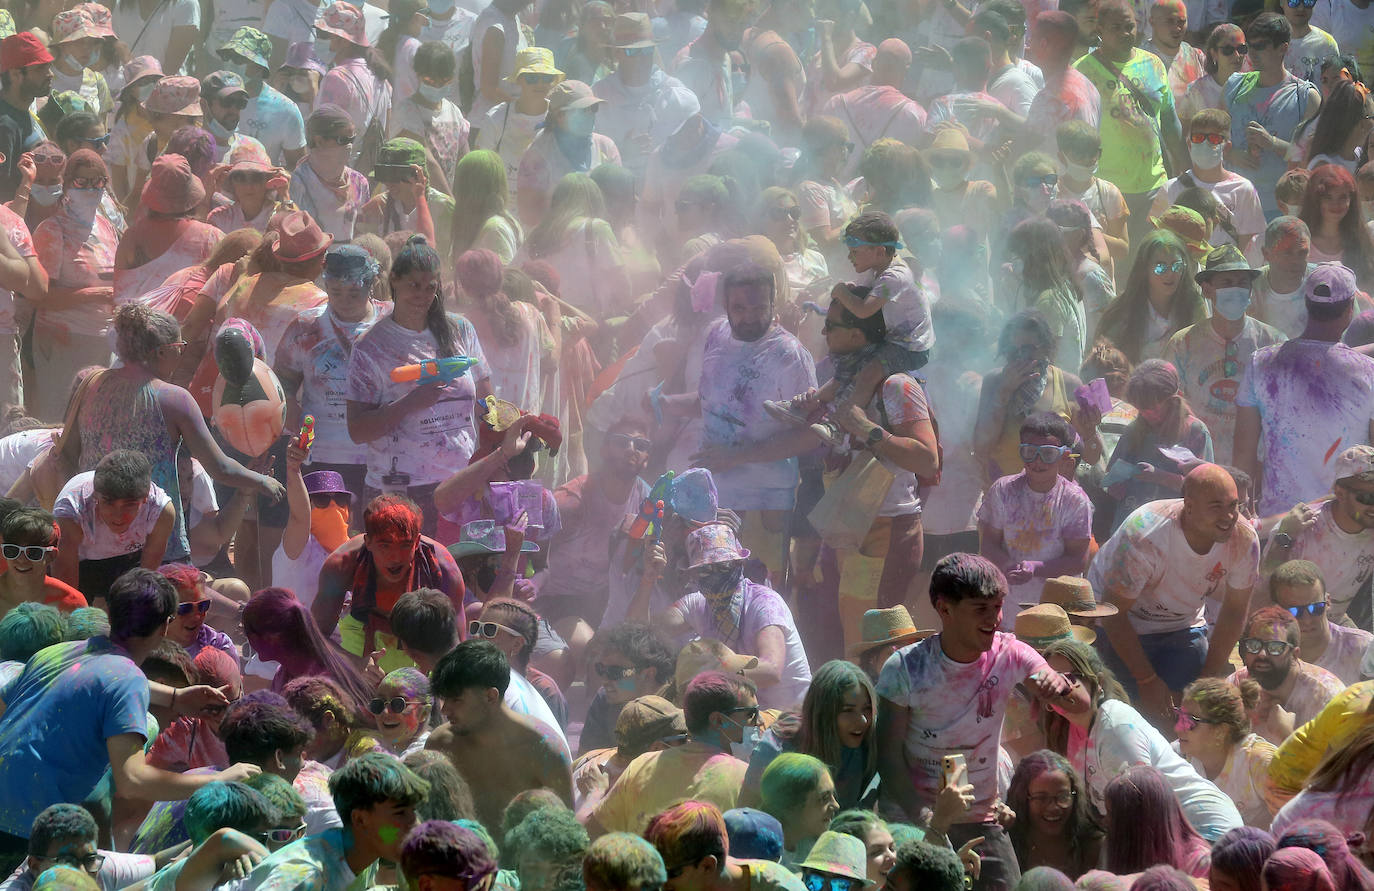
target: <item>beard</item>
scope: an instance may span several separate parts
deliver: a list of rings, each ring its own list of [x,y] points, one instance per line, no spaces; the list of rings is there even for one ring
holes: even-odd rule
[[[1292,668],[1292,662],[1283,664],[1271,663],[1265,666],[1257,665],[1248,669],[1249,676],[1258,683],[1260,687],[1268,691],[1276,689],[1286,680]]]

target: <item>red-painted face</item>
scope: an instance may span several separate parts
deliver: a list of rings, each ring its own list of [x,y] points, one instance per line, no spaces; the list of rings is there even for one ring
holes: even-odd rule
[[[95,493],[97,518],[116,534],[121,534],[130,528],[147,499],[143,498],[130,498],[118,499]]]
[[[381,537],[365,536],[365,545],[371,554],[380,580],[392,584],[399,584],[408,580],[414,561],[415,553],[419,543],[418,535],[413,538],[403,539],[393,534]]]

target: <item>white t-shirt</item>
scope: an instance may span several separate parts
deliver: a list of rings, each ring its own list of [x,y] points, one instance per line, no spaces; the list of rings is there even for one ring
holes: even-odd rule
[[[1196,187],[1208,189],[1231,214],[1231,221],[1238,235],[1262,237],[1266,227],[1266,220],[1257,190],[1250,180],[1239,174],[1224,170],[1224,178],[1217,182],[1206,182],[1188,170],[1188,174]],[[1164,188],[1157,196],[1151,212],[1156,215],[1173,203],[1177,196],[1188,187],[1178,176],[1167,180]],[[1222,226],[1215,226],[1210,239],[1212,245],[1235,244]],[[1253,251],[1258,254],[1257,245]]]
[[[504,702],[511,710],[544,724],[556,733],[564,748],[566,755],[571,762],[571,751],[564,732],[546,701],[529,680],[513,668],[510,671],[510,681],[504,696]]]
[[[871,287],[869,295],[884,298],[881,310],[886,327],[886,342],[896,344],[909,351],[925,351],[934,346],[936,338],[931,318],[929,293],[916,281],[909,266],[899,255],[880,273],[866,272],[860,276],[859,283]]]
[[[101,891],[116,891],[152,876],[155,870],[155,858],[150,855],[136,854],[99,850],[99,854],[105,858],[100,869],[94,877]],[[0,886],[0,891],[30,891],[39,877],[30,870],[26,859]]]
[[[60,430],[44,428],[17,432],[0,440],[0,486],[4,486],[4,491],[8,491],[36,458],[50,447],[54,437]]]
[[[257,139],[262,145],[274,163],[282,164],[285,151],[296,151],[304,148],[306,144],[304,122],[300,109],[296,103],[269,85],[264,83],[258,96],[250,97],[247,107],[243,110],[238,127],[239,132]]]
[[[331,552],[325,549],[314,536],[310,535],[300,555],[294,561],[287,556],[279,545],[272,558],[272,573],[273,584],[293,591],[302,604],[308,609],[318,593],[320,570]]]
[[[150,55],[165,61],[172,30],[177,27],[188,26],[199,28],[201,24],[200,6],[196,0],[164,0],[156,8],[153,15],[145,20],[136,0],[112,4],[112,21],[115,32],[127,46],[131,57]],[[184,64],[182,69],[163,72],[168,76],[184,73]]]
[[[997,797],[998,748],[1007,701],[1017,685],[1036,673],[1049,671],[1049,667],[1035,650],[1008,633],[996,633],[991,648],[972,663],[958,663],[943,654],[939,634],[898,650],[885,662],[875,689],[881,697],[910,712],[904,747],[912,785],[923,804],[933,804],[940,790],[942,757],[949,754],[964,753],[968,768],[968,782],[974,786],[975,802],[965,821],[976,822],[991,819],[993,802]]]
[[[1246,825],[1268,830],[1273,818],[1265,799],[1269,766],[1277,750],[1274,744],[1252,732],[1231,748],[1222,769],[1212,781],[1236,806]],[[1196,759],[1188,758],[1188,762],[1200,775],[1205,776],[1203,767]],[[1178,744],[1175,740],[1170,747],[1178,753]]]
[[[502,159],[506,168],[508,182],[512,195],[511,206],[514,206],[520,160],[533,141],[546,115],[527,115],[515,110],[513,103],[499,103],[479,118],[474,115],[478,129],[475,148],[496,152]]]
[[[1225,598],[1225,588],[1249,589],[1258,578],[1259,546],[1257,535],[1249,524],[1237,522],[1229,540],[1212,546],[1207,554],[1197,554],[1185,539],[1179,519],[1184,505],[1182,498],[1149,502],[1133,511],[1094,557],[1087,576],[1100,601],[1112,594],[1132,604],[1127,616],[1137,634],[1164,633],[1205,626],[1203,602],[1210,597]]]
[[[1316,499],[1330,493],[1334,482],[1333,458],[1350,446],[1369,443],[1370,422],[1374,419],[1374,361],[1342,344],[1300,338],[1257,350],[1244,374],[1236,401],[1237,406],[1258,408],[1261,420],[1260,454],[1264,456],[1259,514],[1267,517],[1287,510],[1298,502]]]
[[[272,0],[266,12],[261,29],[270,36],[284,40],[287,44],[310,41],[314,35],[314,23],[320,7],[318,0]]]
[[[117,534],[97,518],[93,479],[94,470],[75,475],[60,492],[54,505],[53,513],[56,518],[73,520],[82,531],[83,537],[79,550],[80,560],[96,560],[125,555],[141,550],[170,499],[166,492],[155,484],[150,484],[150,494],[129,527],[122,533]]]
[[[270,5],[275,5],[269,0],[214,0],[214,17],[205,46],[211,53],[215,53],[232,38],[233,34],[241,27],[249,27],[260,28]]]
[[[1307,322],[1307,313],[1302,281],[1295,290],[1287,292],[1276,292],[1269,284],[1268,266],[1264,266],[1252,287],[1252,307],[1249,314],[1279,330],[1288,338],[1297,338],[1302,334]],[[1314,269],[1316,264],[1309,263],[1303,278]]]
[[[474,75],[475,93],[470,115],[479,121],[492,106],[482,95],[479,81],[483,67],[484,38],[488,30],[495,29],[505,36],[499,73],[503,79],[513,72],[517,53],[528,45],[517,15],[505,11],[493,5],[489,5],[478,14],[471,28],[471,56]]]
[[[1335,522],[1331,502],[1327,501],[1317,506],[1317,519],[1313,525],[1300,531],[1295,537],[1287,559],[1300,559],[1314,562],[1320,569],[1329,598],[1328,617],[1335,623],[1345,615],[1351,602],[1374,573],[1374,529],[1366,529],[1353,534],[1345,532]],[[1268,548],[1275,547],[1271,538]]]
[[[1019,115],[1024,116],[1028,113],[1032,102],[1036,95],[1043,86],[1043,82],[1038,86],[1025,70],[1013,64],[993,74],[986,88],[987,92],[1008,108]]]
[[[1322,668],[1334,675],[1345,685],[1357,683],[1363,679],[1361,668],[1365,656],[1374,642],[1374,635],[1362,629],[1348,627],[1330,622],[1331,639],[1319,659],[1312,660],[1312,664]]]
[[[1002,532],[1004,547],[1013,560],[1047,561],[1060,557],[1065,553],[1065,541],[1086,540],[1091,537],[1092,505],[1087,495],[1077,483],[1056,475],[1054,487],[1047,493],[1036,492],[1030,488],[1024,471],[995,480],[985,494],[977,515],[978,520]],[[1018,603],[1039,603],[1045,580],[1035,577],[1011,588],[1010,597]],[[1011,630],[1016,612],[1010,608],[1003,613],[1003,630]]]
[[[1170,747],[1164,737],[1129,704],[1108,699],[1099,706],[1097,717],[1087,737],[1082,760],[1070,758],[1086,781],[1092,802],[1099,813],[1105,812],[1105,790],[1110,780],[1137,765],[1150,765],[1162,773],[1192,826],[1209,842],[1213,842],[1229,830],[1243,825],[1242,817],[1231,799],[1213,783],[1202,776]],[[1082,731],[1074,728],[1070,734],[1069,752],[1075,754],[1075,736],[1081,739]]]

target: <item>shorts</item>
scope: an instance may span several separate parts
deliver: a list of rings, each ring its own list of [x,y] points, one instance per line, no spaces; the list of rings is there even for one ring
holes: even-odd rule
[[[539,632],[537,641],[531,655],[546,655],[568,649],[568,645],[547,620],[541,617],[538,627]]]
[[[277,502],[259,494],[256,498],[257,521],[259,525],[275,529],[285,529],[290,513],[288,499],[284,496]],[[266,453],[271,456],[272,464],[264,473],[286,486],[286,466],[285,453],[290,437],[283,434]],[[259,459],[245,454],[233,448],[223,437],[216,434],[215,439],[227,455],[247,468]],[[238,489],[234,486],[216,482],[214,486],[217,501],[222,506],[227,504]]]
[[[979,553],[979,536],[977,530],[967,530],[962,532],[939,535],[924,533],[924,548],[921,569],[927,572],[932,571],[936,563],[942,558],[954,553]]]
[[[119,577],[128,571],[140,566],[142,553],[141,548],[135,552],[107,558],[80,560],[78,566],[78,590],[94,605],[96,598],[107,598],[109,589]]]

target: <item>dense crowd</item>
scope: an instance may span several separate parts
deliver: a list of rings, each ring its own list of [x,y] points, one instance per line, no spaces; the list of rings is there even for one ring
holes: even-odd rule
[[[0,879],[0,891],[1066,891],[1374,891],[1374,144],[1374,10],[1363,0],[185,0],[5,0],[0,5],[0,397]]]

